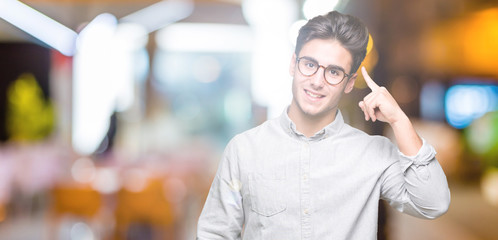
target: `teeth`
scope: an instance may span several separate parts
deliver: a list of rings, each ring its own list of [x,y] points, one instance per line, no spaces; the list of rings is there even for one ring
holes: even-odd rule
[[[308,91],[306,91],[307,94],[312,97],[317,98],[321,97],[321,95],[317,95],[312,93]]]

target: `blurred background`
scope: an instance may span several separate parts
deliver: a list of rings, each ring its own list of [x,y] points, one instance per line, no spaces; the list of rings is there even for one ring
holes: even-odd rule
[[[436,220],[422,220],[400,214],[381,203],[379,222],[379,239],[498,239],[498,87],[498,0],[430,0],[408,1],[382,0],[88,0],[0,0],[0,239],[194,239],[196,223],[225,145],[234,135],[281,114],[291,99],[291,79],[288,69],[298,28],[309,18],[335,9],[359,17],[369,27],[371,39],[364,64],[378,83],[387,87],[414,123],[419,134],[436,147],[438,158],[449,180],[452,202],[447,214]],[[369,133],[393,136],[386,124],[365,122],[357,102],[370,92],[360,76],[353,92],[343,100],[341,109],[348,123]]]

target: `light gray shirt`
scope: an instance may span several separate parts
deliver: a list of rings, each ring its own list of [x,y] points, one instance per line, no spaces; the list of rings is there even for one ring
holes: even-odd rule
[[[285,111],[278,119],[269,120],[257,127],[235,136],[226,147],[199,220],[197,230],[197,239],[248,239],[252,240],[335,239],[376,239],[377,233],[378,209],[379,199],[384,199],[397,210],[418,217],[432,219],[444,214],[449,207],[450,195],[446,177],[435,157],[435,149],[424,141],[423,145],[416,156],[410,157],[403,155],[391,141],[381,136],[371,136],[344,123],[342,114],[338,110],[336,120],[308,139],[297,130]]]

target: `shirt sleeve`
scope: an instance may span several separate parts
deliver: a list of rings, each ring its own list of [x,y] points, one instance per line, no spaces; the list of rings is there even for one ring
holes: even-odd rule
[[[207,239],[211,240],[220,239],[228,240],[237,239],[241,239],[241,234],[243,226],[244,216],[242,201],[240,175],[235,148],[232,140],[226,148],[214,179],[204,206],[198,221],[197,230],[197,240]]]
[[[444,214],[448,209],[450,202],[450,193],[446,177],[440,165],[436,159],[436,150],[423,139],[423,145],[419,151],[415,156],[406,156],[399,151],[395,146],[392,155],[398,159],[386,169],[381,178],[382,183],[381,192],[382,198],[388,201],[390,205],[399,211],[420,218],[434,219]]]

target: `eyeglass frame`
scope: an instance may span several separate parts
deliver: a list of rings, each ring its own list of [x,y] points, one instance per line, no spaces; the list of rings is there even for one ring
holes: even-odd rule
[[[321,65],[314,59],[310,57],[306,56],[302,56],[296,60],[298,71],[303,75],[307,77],[308,77],[312,76],[316,74],[320,68],[323,68],[324,69],[323,76],[326,83],[330,85],[337,85],[343,82],[346,77],[349,79],[353,74],[347,74],[340,66],[336,66],[330,65],[326,67],[322,65]],[[331,82],[327,81],[326,72],[327,68],[334,67],[335,70],[342,71],[344,74],[344,76],[339,82],[335,83],[329,83]],[[315,72],[311,74],[308,75],[303,73],[299,66],[299,62],[303,59],[316,63],[315,64],[319,67],[317,67]]]

